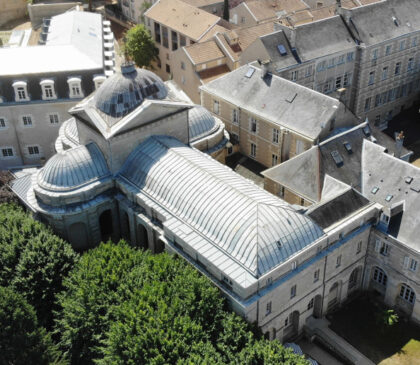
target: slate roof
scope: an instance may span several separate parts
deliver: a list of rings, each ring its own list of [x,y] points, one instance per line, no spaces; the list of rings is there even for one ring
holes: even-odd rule
[[[187,147],[174,138],[152,136],[139,145],[128,158],[119,175],[121,179],[132,187],[132,192],[147,200],[149,205],[158,206],[166,212],[168,220],[164,225],[182,236],[183,240],[193,249],[213,258],[209,258],[214,265],[231,262],[238,268],[237,275],[246,272],[256,279],[315,241],[323,235],[323,231],[307,217],[297,212],[288,204],[236,174],[229,168],[215,161],[210,157],[196,150]]]
[[[361,192],[362,155],[364,139],[373,140],[386,145],[388,152],[392,155],[395,151],[395,142],[389,137],[382,132],[374,128],[367,127],[368,123],[363,123],[355,127],[330,137],[319,144],[304,152],[276,166],[262,172],[263,176],[275,181],[279,184],[315,202],[320,200],[325,177],[328,175],[354,188]],[[342,159],[342,164],[337,165],[332,156],[332,151],[337,151]],[[351,153],[348,152],[344,144],[347,142],[351,147]]]
[[[390,234],[408,246],[417,251],[420,251],[420,226],[419,222],[420,200],[420,169],[409,163],[396,158],[384,152],[384,148],[369,141],[365,141],[363,146],[362,165],[362,194],[372,201],[376,202],[390,210],[403,201],[403,212],[402,217],[396,217],[398,221],[394,223],[392,217],[390,223],[392,227]],[[371,192],[374,187],[380,188],[376,193]],[[388,195],[393,195],[390,201],[385,200]],[[409,183],[405,181],[408,177],[413,178]]]
[[[349,28],[357,38],[368,46],[373,45],[411,33],[420,30],[420,1],[416,0],[387,0],[352,9],[348,12],[352,19],[349,23]]]
[[[362,196],[360,193],[349,187],[345,192],[334,197],[327,201],[318,204],[310,208],[310,209],[306,214],[319,225],[323,229],[325,229],[353,214],[362,208],[371,204],[369,200]]]
[[[245,65],[221,77],[202,86],[201,89],[209,93],[225,100],[259,117],[302,135],[315,141],[323,130],[325,122],[333,117],[340,103],[337,99],[332,98],[274,75],[262,80],[263,71],[250,65]],[[251,77],[245,77],[249,70],[254,70]]]

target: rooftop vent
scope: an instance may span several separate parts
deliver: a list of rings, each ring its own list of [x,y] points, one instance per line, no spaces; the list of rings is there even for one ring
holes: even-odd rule
[[[348,154],[352,154],[353,150],[352,152],[352,147],[350,143],[348,141],[344,141],[346,142],[343,142],[343,144],[345,148],[348,153]]]
[[[412,180],[413,182],[413,177],[408,176],[408,177],[405,178],[405,181],[407,184],[411,184]]]
[[[392,16],[392,19],[395,25],[398,26],[399,26],[399,24],[397,18],[394,16]]]
[[[420,191],[420,185],[412,185],[410,188],[411,190],[416,192],[419,193]]]
[[[285,56],[287,55],[287,51],[283,44],[279,44],[277,47],[278,50],[281,55],[281,56]]]
[[[392,200],[393,196],[394,195],[388,194],[385,199],[385,201],[390,202]]]
[[[371,135],[370,129],[368,125],[366,125],[362,130],[365,136],[368,137]]]
[[[376,194],[379,190],[379,187],[375,186],[374,186],[371,191],[372,194]]]
[[[255,71],[255,69],[251,67],[252,68],[249,68],[245,76],[245,77],[250,78],[251,78]]]
[[[343,164],[343,159],[341,155],[337,150],[333,150],[332,152],[331,150],[331,155],[334,160],[334,161],[338,167],[341,167]]]

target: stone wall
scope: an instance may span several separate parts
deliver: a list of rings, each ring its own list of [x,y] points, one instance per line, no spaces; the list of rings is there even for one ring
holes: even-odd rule
[[[51,3],[45,4],[44,3],[38,4],[28,4],[28,11],[31,22],[33,28],[39,27],[42,23],[42,19],[46,17],[48,18],[62,13],[78,5],[82,6],[81,2],[72,1],[72,2],[55,3]]]
[[[1,26],[13,20],[17,19],[22,18],[26,15],[27,9],[27,4],[26,0],[0,0],[0,26]]]

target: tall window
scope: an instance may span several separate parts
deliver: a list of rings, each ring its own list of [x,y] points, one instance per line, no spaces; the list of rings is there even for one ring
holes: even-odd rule
[[[360,241],[357,243],[357,247],[356,254],[359,254],[361,252],[362,246],[362,241]]]
[[[0,117],[0,129],[5,129],[6,127],[6,122],[5,118]]]
[[[270,300],[268,303],[267,301],[266,308],[266,315],[269,315],[271,313],[272,309],[272,303]]]
[[[232,123],[234,124],[238,124],[239,122],[239,114],[238,109],[233,109],[232,112]]]
[[[347,62],[350,62],[354,60],[354,52],[351,52],[347,53]]]
[[[178,34],[176,32],[172,31],[171,32],[172,49],[173,51],[177,50],[178,46]]]
[[[373,276],[373,280],[384,286],[388,285],[387,284],[387,276],[383,270],[377,267],[375,267]]]
[[[313,308],[314,306],[314,298],[312,298],[309,302],[307,306],[307,310],[309,310]]]
[[[32,117],[28,115],[27,116],[23,116],[22,119],[23,125],[26,127],[31,126],[33,125],[32,121]]]
[[[160,45],[161,41],[160,26],[160,24],[155,22],[154,24],[155,38],[156,43],[159,43]]]
[[[339,77],[336,77],[335,83],[335,87],[336,89],[340,89],[342,84],[342,76],[337,76]]]
[[[412,271],[417,271],[418,263],[418,261],[412,258],[411,257],[409,268]]]
[[[336,267],[337,269],[340,265],[341,267],[341,257],[343,256],[339,255],[336,260]]]
[[[256,145],[253,143],[251,143],[250,148],[250,156],[254,158],[256,157]]]
[[[370,85],[374,84],[375,75],[375,71],[371,71],[369,74],[368,85]]]
[[[415,293],[412,288],[405,284],[402,284],[399,296],[406,301],[412,304],[414,303],[415,295]]]
[[[400,51],[404,50],[405,46],[405,40],[401,40],[403,41],[400,41]]]
[[[312,74],[312,65],[311,65],[307,67],[305,71],[305,77],[310,77]]]
[[[162,44],[165,48],[169,48],[168,35],[168,28],[164,26],[162,26]]]
[[[220,113],[220,106],[219,101],[215,100],[213,102],[213,111],[214,113],[219,115]]]
[[[351,85],[352,79],[352,73],[345,72],[344,77],[343,86],[346,87],[350,85]]]
[[[414,68],[414,58],[409,58],[408,62],[407,69],[408,72],[413,70]]]
[[[387,67],[383,67],[382,74],[382,80],[383,80],[387,79],[388,75],[388,67],[386,66]]]
[[[277,165],[278,161],[278,156],[276,154],[272,154],[272,166],[273,166]]]
[[[276,143],[276,145],[279,141],[279,130],[275,128],[273,130],[273,140],[272,138],[273,143]]]
[[[256,133],[257,131],[257,121],[254,117],[250,117],[250,130],[252,133]]]
[[[399,75],[401,71],[401,62],[397,62],[395,66],[395,75]]]
[[[290,297],[291,299],[295,297],[297,292],[296,285],[293,285],[290,290]]]
[[[370,110],[371,102],[371,97],[369,97],[365,99],[365,104],[364,111],[366,112]]]
[[[373,50],[371,54],[371,58],[372,60],[376,60],[378,57],[378,49],[374,49],[376,50]]]
[[[296,70],[297,71],[292,71],[291,76],[291,80],[293,81],[297,81],[298,77],[298,71]]]
[[[385,55],[390,55],[392,50],[392,45],[388,45],[387,44],[386,49]]]
[[[313,281],[314,283],[318,281],[319,279],[320,271],[318,268],[314,273],[314,279]]]

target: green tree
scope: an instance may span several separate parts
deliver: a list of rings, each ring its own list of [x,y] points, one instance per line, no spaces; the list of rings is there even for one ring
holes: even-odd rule
[[[150,34],[143,24],[139,24],[134,27],[128,30],[125,36],[125,40],[122,49],[125,55],[133,60],[138,67],[150,67],[152,61],[157,59],[158,55],[158,50],[155,46],[154,42]]]
[[[78,256],[67,242],[45,230],[31,240],[25,248],[15,268],[15,273],[11,284],[14,289],[24,295],[30,304],[34,306],[41,325],[50,328],[53,322],[53,311],[57,308],[56,303],[56,294],[63,290],[63,279],[67,276],[77,260]]]
[[[44,329],[38,326],[36,315],[33,307],[29,305],[22,295],[15,292],[11,288],[0,287],[0,365],[7,365],[34,364],[43,365],[41,364],[64,363],[58,358],[58,353],[53,345],[51,340]]]
[[[227,21],[229,21],[230,14],[229,13],[229,0],[224,0],[223,13],[223,19]]]
[[[35,308],[40,324],[48,328],[52,325],[52,311],[55,307],[55,294],[62,290],[62,280],[72,268],[78,257],[69,244],[53,234],[49,228],[45,227],[42,223],[35,221],[19,207],[11,204],[1,204],[0,209],[0,286],[10,286],[25,297],[28,302]]]

